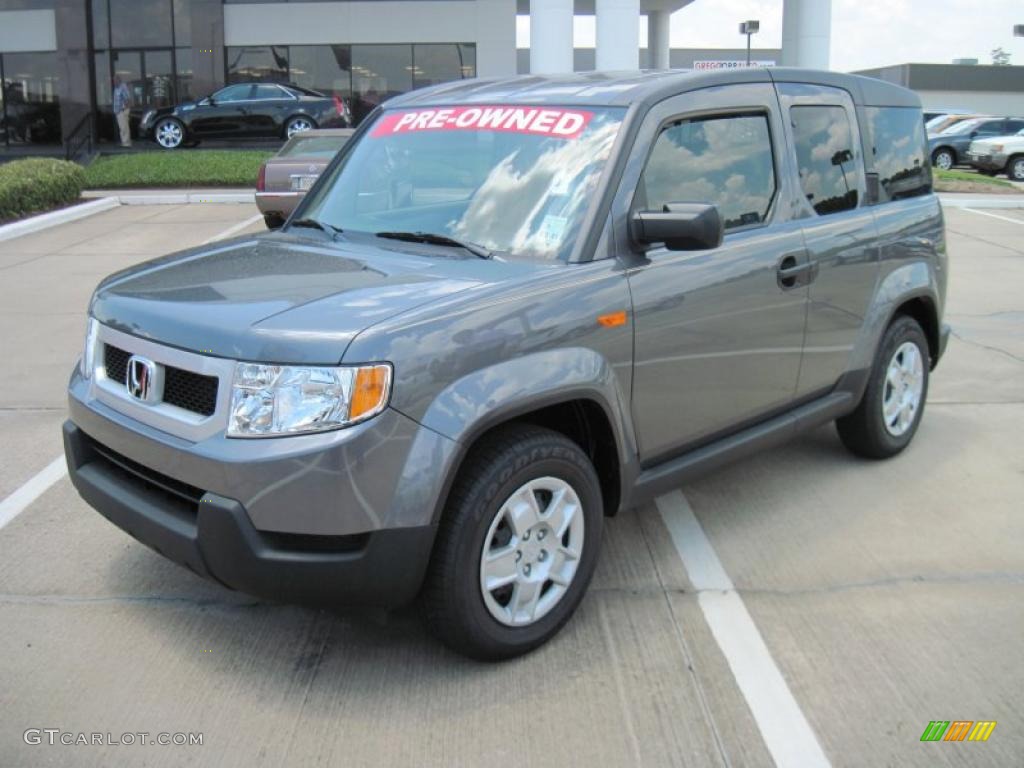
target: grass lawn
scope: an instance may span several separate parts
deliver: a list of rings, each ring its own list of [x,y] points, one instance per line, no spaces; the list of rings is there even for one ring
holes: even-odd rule
[[[1006,179],[992,177],[976,172],[953,170],[943,170],[933,169],[936,191],[943,192],[963,192],[1016,193],[1020,191]]]
[[[187,188],[192,187],[233,186],[254,187],[260,164],[275,153],[262,150],[228,150],[170,151],[157,150],[113,156],[101,156],[85,169],[85,188],[90,189],[165,187]]]

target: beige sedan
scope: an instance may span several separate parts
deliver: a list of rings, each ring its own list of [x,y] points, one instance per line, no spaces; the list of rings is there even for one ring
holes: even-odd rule
[[[355,129],[320,129],[308,130],[292,136],[275,156],[267,160],[260,168],[255,195],[257,206],[264,216],[267,227],[273,229],[281,226],[329,163],[353,134]]]

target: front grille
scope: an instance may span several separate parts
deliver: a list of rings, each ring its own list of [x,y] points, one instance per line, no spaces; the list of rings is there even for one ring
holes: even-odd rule
[[[105,372],[108,379],[116,381],[122,384],[127,384],[127,365],[131,354],[123,350],[109,344],[105,344],[104,357]]]
[[[184,517],[194,518],[198,511],[198,506],[204,493],[202,489],[172,478],[149,468],[113,450],[91,438],[87,438],[88,443],[94,453],[102,459],[110,469],[119,473],[125,481],[144,488],[150,493],[161,495]]]
[[[218,389],[218,377],[204,375],[171,366],[164,366],[164,387],[163,402],[170,404],[203,416],[210,416],[215,413]],[[131,353],[110,344],[104,344],[104,364],[107,378],[125,385],[127,384],[127,366]]]
[[[217,377],[203,375],[168,366],[165,370],[164,393],[163,398],[165,402],[204,416],[209,416],[215,413],[218,388],[218,381]]]

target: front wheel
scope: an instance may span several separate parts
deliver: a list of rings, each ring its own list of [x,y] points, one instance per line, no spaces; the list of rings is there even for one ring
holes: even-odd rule
[[[955,158],[952,151],[948,149],[939,149],[933,154],[932,158],[933,166],[942,170],[950,170],[953,166],[955,162]]]
[[[285,138],[289,139],[296,134],[317,128],[312,119],[302,116],[298,116],[289,119],[285,125]]]
[[[1024,156],[1018,156],[1011,159],[1007,167],[1007,174],[1010,179],[1020,182],[1024,182]]]
[[[917,321],[902,314],[894,320],[882,338],[862,401],[854,412],[836,421],[841,442],[852,452],[865,458],[882,459],[896,455],[908,445],[916,432],[923,414],[929,382],[929,349],[924,333]]]
[[[165,149],[176,149],[183,145],[185,135],[184,128],[178,120],[171,118],[166,118],[159,121],[154,128],[154,134],[157,144]]]
[[[482,660],[508,659],[525,653],[548,641],[567,622],[581,600],[595,568],[602,530],[603,512],[600,484],[590,460],[577,445],[559,433],[532,426],[512,425],[482,439],[462,469],[446,505],[423,595],[423,604],[429,627],[444,643],[457,652]]]

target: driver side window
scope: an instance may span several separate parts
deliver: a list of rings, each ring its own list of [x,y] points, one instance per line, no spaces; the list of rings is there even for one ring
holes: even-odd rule
[[[767,116],[762,114],[702,117],[677,121],[667,126],[657,138],[637,191],[637,206],[641,209],[660,211],[666,203],[702,203],[716,205],[727,231],[764,223],[776,191],[776,181]]]

